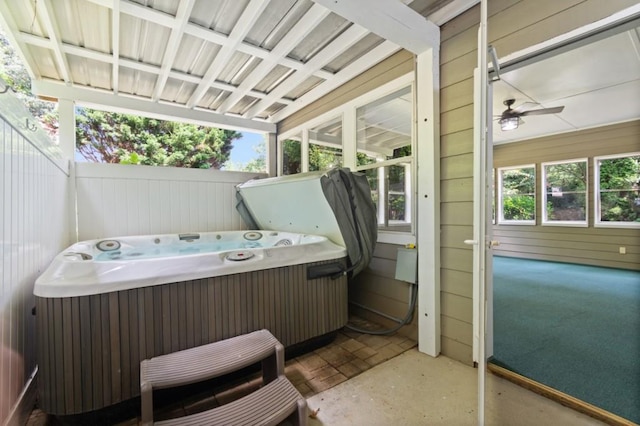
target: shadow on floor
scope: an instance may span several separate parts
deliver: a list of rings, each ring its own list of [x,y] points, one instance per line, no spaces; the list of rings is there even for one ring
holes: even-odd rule
[[[333,340],[329,342],[324,341],[320,347],[311,345],[287,352],[285,367],[285,374],[303,396],[309,398],[338,384],[343,382],[416,346],[415,340],[396,334],[387,336],[358,333],[345,328],[339,331]],[[258,365],[235,374],[184,387],[157,391],[154,395],[155,420],[159,421],[195,413],[222,405],[244,396],[255,390],[262,384]],[[87,425],[117,425],[121,426],[138,425],[140,421],[140,401],[139,397],[105,409],[81,415],[57,417],[45,413],[36,407],[27,422],[27,426]],[[359,318],[351,318],[352,323],[361,329],[379,330],[381,326]]]

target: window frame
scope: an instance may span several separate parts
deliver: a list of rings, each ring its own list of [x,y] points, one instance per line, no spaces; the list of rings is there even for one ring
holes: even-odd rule
[[[622,158],[640,156],[640,151],[635,152],[625,153],[597,156],[593,157],[594,204],[593,202],[594,210],[594,227],[607,228],[621,228],[640,229],[640,222],[622,222],[602,221],[600,216],[601,210],[600,187],[600,170],[599,161],[604,160]]]
[[[415,113],[416,86],[414,73],[408,73],[347,102],[278,135],[277,140],[278,159],[282,159],[283,146],[282,142],[296,135],[302,135],[302,156],[307,155],[307,161],[303,158],[301,162],[307,168],[302,168],[301,172],[308,172],[309,138],[309,130],[338,116],[342,117],[343,134],[342,141],[343,166],[355,171],[360,171],[405,163],[409,165],[410,172],[409,181],[405,186],[406,190],[405,194],[409,207],[406,214],[410,219],[410,230],[394,230],[390,227],[378,227],[378,241],[396,244],[402,244],[415,243],[417,212],[416,182],[417,170],[416,164],[417,152]],[[398,91],[407,86],[411,86],[411,93],[414,100],[411,111],[411,156],[402,157],[357,167],[356,112],[358,108]],[[278,176],[282,175],[282,162],[278,168]]]
[[[541,207],[541,226],[547,226],[581,227],[588,227],[589,219],[589,194],[590,190],[589,185],[589,165],[588,158],[583,158],[543,162],[540,164],[541,168],[540,191],[542,193],[540,209]],[[578,221],[550,221],[547,217],[547,212],[546,203],[547,199],[546,182],[547,173],[546,172],[546,166],[550,166],[570,163],[584,163],[586,168],[586,172],[584,180],[585,186],[584,195],[585,193],[585,219]]]
[[[378,228],[379,232],[400,233],[408,233],[415,236],[416,203],[413,193],[413,189],[415,185],[415,175],[416,171],[415,164],[416,137],[415,118],[415,108],[412,106],[410,119],[411,121],[411,155],[407,156],[389,159],[384,160],[380,159],[373,163],[360,166],[355,165],[354,170],[359,171],[374,169],[382,170],[385,167],[405,165],[405,180],[404,184],[405,190],[404,194],[405,198],[405,212],[405,221],[400,223],[390,224],[386,217],[381,221],[380,215],[386,216],[384,210],[378,205]],[[408,88],[412,98],[415,100],[415,82],[413,80],[391,87],[387,90],[381,91],[372,91],[377,95],[371,98],[358,98],[353,107],[354,121],[357,120],[357,110],[361,108],[402,90]],[[357,133],[353,142],[350,147],[354,158],[357,159],[358,147]],[[384,195],[385,201],[385,206],[388,206],[389,193],[387,190]],[[409,231],[398,229],[409,226]],[[354,129],[357,132],[357,122]],[[380,189],[384,185],[379,185]]]
[[[537,205],[537,198],[538,176],[536,164],[534,163],[529,164],[501,167],[497,168],[497,177],[498,181],[497,190],[498,204],[497,202],[498,211],[497,218],[498,224],[506,225],[529,226],[535,226],[537,221],[537,215],[535,210]],[[533,188],[534,208],[534,218],[529,220],[519,220],[505,219],[504,214],[503,178],[503,171],[519,169],[526,169],[529,168],[533,168],[534,172],[534,184]]]

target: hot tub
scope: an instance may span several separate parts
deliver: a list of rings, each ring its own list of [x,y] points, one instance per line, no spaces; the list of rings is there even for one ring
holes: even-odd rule
[[[139,364],[144,359],[220,340],[264,328],[268,329],[287,347],[332,333],[343,327],[348,320],[347,277],[339,271],[346,269],[346,250],[322,236],[262,230],[257,231],[197,233],[113,238],[79,242],[59,254],[35,283],[39,378],[39,404],[45,412],[60,415],[76,414],[98,409],[139,396]]]

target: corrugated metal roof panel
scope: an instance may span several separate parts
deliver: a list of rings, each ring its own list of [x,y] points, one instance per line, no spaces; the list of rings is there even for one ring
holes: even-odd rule
[[[205,94],[202,98],[198,104],[199,107],[207,109],[216,110],[225,99],[230,95],[229,91],[222,90],[214,88],[210,88]]]
[[[281,103],[275,102],[277,103],[274,103],[268,108],[258,115],[257,118],[266,119],[275,114],[279,111],[286,107],[286,105]]]
[[[120,38],[120,56],[150,64],[159,66],[161,65],[164,54],[170,35],[170,29],[161,25],[139,18],[128,15],[121,15]]]
[[[245,96],[235,104],[228,112],[232,114],[243,115],[246,111],[248,109],[259,100],[257,98],[250,96]]]
[[[222,47],[218,44],[208,42],[198,43],[196,44],[195,40],[188,40],[178,51],[180,56],[185,54],[185,59],[180,58],[180,61],[177,57],[174,63],[174,68],[200,77],[204,76]],[[186,57],[186,55],[193,55],[193,60],[189,61]]]
[[[248,43],[265,48],[270,51],[281,41],[285,38],[292,27],[311,7],[314,4],[308,0],[301,1],[291,0],[272,0],[245,38]]]
[[[221,46],[214,43],[208,42],[188,34],[184,34],[182,39],[172,67],[177,70],[187,73],[199,76],[203,76],[220,50]]]
[[[189,21],[226,35],[230,34],[242,13],[249,4],[249,0],[218,0],[214,1],[208,0],[197,0],[194,6]]]
[[[235,52],[221,71],[217,79],[218,80],[227,83],[236,85],[240,83],[246,76],[250,72],[259,64],[259,60],[254,61],[250,55],[240,52]]]
[[[102,52],[110,52],[111,48],[111,14],[109,9],[85,1],[69,0],[70,1],[52,3],[54,14],[57,20],[66,22],[67,24],[58,28],[61,40],[65,43],[78,46],[83,46],[90,49]]]
[[[161,11],[168,14],[175,16],[178,8],[179,2],[172,0],[129,0],[131,1],[150,8]]]
[[[324,70],[332,73],[336,73],[355,61],[374,48],[384,42],[384,39],[374,34],[370,33],[351,47],[345,52],[323,67]]]
[[[307,62],[320,51],[352,25],[349,21],[331,12],[327,17],[323,19],[321,23],[315,28],[290,52],[288,56],[302,62]]]
[[[280,65],[276,65],[259,83],[255,85],[255,90],[265,93],[269,93],[271,91],[281,83],[287,77],[295,71],[285,66]]]
[[[13,21],[14,21],[19,31],[26,33],[48,38],[49,36],[46,30],[46,26],[42,25],[42,20],[36,13],[37,3],[21,1],[14,1],[10,2],[6,2],[11,11]]]
[[[323,82],[324,80],[315,76],[311,76],[304,81],[286,94],[284,97],[288,99],[295,100]]]
[[[180,80],[172,78],[168,78],[164,89],[161,95],[161,100],[182,104],[186,103],[196,87],[196,84],[187,82]]]
[[[412,9],[419,13],[423,16],[427,16],[440,9],[453,1],[454,0],[413,0],[408,6]]]
[[[111,82],[112,76],[112,68],[109,64],[69,54],[67,58],[70,69],[71,77],[74,83],[102,89],[111,90],[112,86]]]
[[[47,78],[60,81],[61,77],[55,57],[51,49],[44,48],[37,46],[31,46],[30,52],[33,57],[37,58],[37,64],[38,68],[36,72],[39,75],[43,78]]]
[[[134,95],[138,95],[146,98],[150,98],[154,88],[157,79],[157,75],[138,70],[136,70],[125,68],[121,68],[119,76],[119,86],[120,92]]]
[[[2,2],[0,10],[36,77],[69,83],[80,89],[106,88],[116,94],[139,96],[156,102],[161,100],[193,108],[206,109],[222,114],[242,114],[249,129],[253,124],[248,120],[254,117],[270,119],[279,111],[278,119],[302,107],[290,102],[319,87],[304,98],[305,103],[314,101],[346,80],[381,60],[392,52],[392,47],[371,55],[382,40],[311,0],[214,0],[116,0],[24,0]],[[426,10],[451,0],[414,0],[415,10]],[[357,61],[361,69],[342,72],[346,67],[366,54],[367,61]]]

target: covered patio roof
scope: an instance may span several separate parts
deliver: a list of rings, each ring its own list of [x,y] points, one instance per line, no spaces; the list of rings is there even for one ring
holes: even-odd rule
[[[433,25],[441,25],[475,4],[478,0],[352,0],[348,2],[297,0],[21,0],[0,3],[0,21],[25,62],[33,81],[32,92],[41,97],[72,100],[83,105],[123,111],[132,111],[211,124],[221,127],[274,133],[276,123],[336,88],[402,48],[412,51],[420,48]]]

